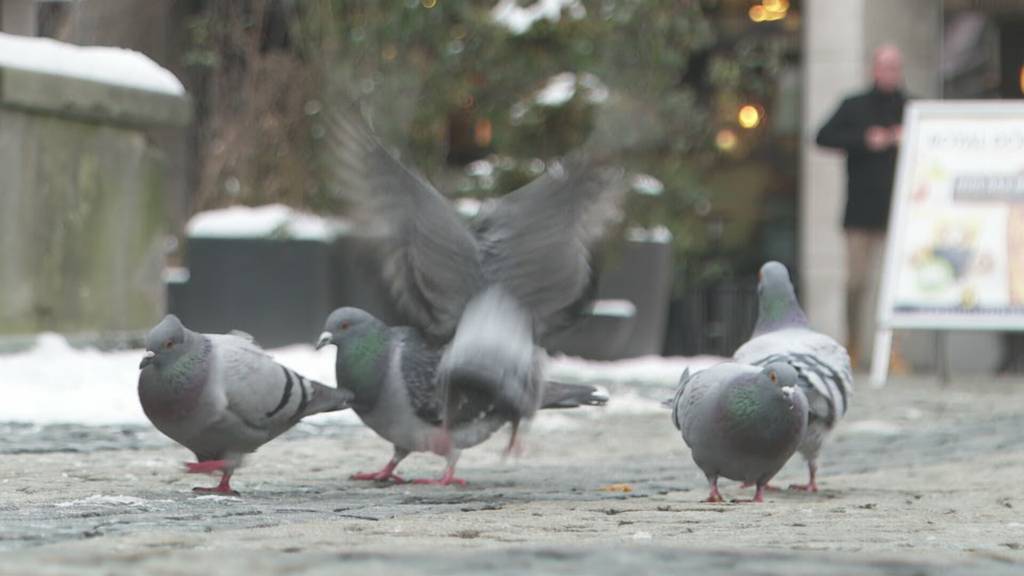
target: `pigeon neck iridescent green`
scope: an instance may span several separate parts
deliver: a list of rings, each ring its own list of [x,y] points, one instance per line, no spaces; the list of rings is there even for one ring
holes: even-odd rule
[[[380,393],[386,373],[386,366],[389,349],[389,329],[382,324],[357,327],[339,339],[336,361],[336,375],[338,385],[352,391],[356,401],[354,407],[358,409],[372,407]]]
[[[775,385],[766,378],[759,376],[734,384],[723,397],[723,418],[732,433],[738,447],[757,451],[773,451],[781,448],[793,438],[792,427],[800,422],[794,421],[791,403]]]

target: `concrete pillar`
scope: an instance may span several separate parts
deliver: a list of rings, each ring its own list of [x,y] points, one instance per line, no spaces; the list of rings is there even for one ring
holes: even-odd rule
[[[803,304],[812,323],[817,329],[841,339],[845,339],[845,247],[841,224],[845,198],[845,161],[842,155],[818,148],[814,142],[817,130],[834,111],[843,97],[864,87],[866,74],[864,55],[864,0],[807,0],[804,5],[804,88],[801,191],[800,196],[800,255]]]
[[[37,14],[34,0],[0,0],[0,31],[7,33],[29,36],[35,36],[37,31]]]

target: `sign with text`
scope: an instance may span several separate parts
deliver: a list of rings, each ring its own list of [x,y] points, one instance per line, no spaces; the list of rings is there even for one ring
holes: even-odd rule
[[[884,379],[883,361],[887,367],[892,328],[951,330],[1024,330],[1024,101],[916,101],[907,106],[893,194],[893,202],[879,302],[879,329],[873,373]]]

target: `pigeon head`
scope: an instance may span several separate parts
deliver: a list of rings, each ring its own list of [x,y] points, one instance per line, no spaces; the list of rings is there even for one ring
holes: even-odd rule
[[[787,269],[783,264],[775,261],[769,261],[762,266],[759,273],[758,292],[758,318],[753,335],[758,335],[768,332],[796,326],[807,326],[807,319],[797,300],[794,288]]]
[[[153,365],[159,367],[171,364],[187,352],[187,330],[178,318],[174,314],[169,314],[146,335],[145,342],[146,353],[140,364],[140,369]]]
[[[799,375],[795,368],[786,362],[773,362],[766,365],[762,371],[762,374],[769,379],[772,383],[781,388],[793,387],[799,384]]]
[[[799,385],[799,373],[793,366],[785,362],[774,362],[766,365],[760,375],[765,378],[780,391],[785,403],[792,409],[805,410],[807,401],[803,392]]]
[[[330,314],[325,322],[324,330],[317,341],[316,348],[319,349],[330,344],[338,344],[349,335],[362,333],[366,328],[381,325],[379,320],[367,312],[357,308],[343,307],[335,310]]]
[[[758,279],[758,294],[794,292],[793,286],[786,266],[776,261],[769,261],[762,266],[759,272]]]

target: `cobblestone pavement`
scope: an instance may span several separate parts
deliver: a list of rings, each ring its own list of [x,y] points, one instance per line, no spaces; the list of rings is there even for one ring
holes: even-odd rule
[[[0,574],[311,574],[362,573],[389,574],[518,574],[525,571],[591,574],[631,574],[668,570],[706,574],[742,572],[764,574],[1024,574],[1024,495],[1024,381],[961,382],[944,389],[927,379],[907,379],[878,390],[860,386],[849,415],[824,453],[820,494],[770,493],[765,504],[705,504],[706,486],[665,411],[614,401],[608,408],[557,412],[541,416],[529,432],[526,455],[517,461],[502,460],[505,432],[464,455],[459,473],[471,483],[465,488],[362,483],[346,479],[351,472],[379,468],[391,454],[389,446],[359,426],[304,424],[256,453],[235,477],[242,499],[192,495],[189,487],[214,480],[184,475],[180,464],[190,455],[149,428],[0,425]],[[444,461],[428,455],[414,455],[399,470],[407,477],[437,475]],[[776,478],[779,486],[804,479],[804,466],[797,458]],[[722,492],[728,497],[749,497],[749,491],[727,482]]]

